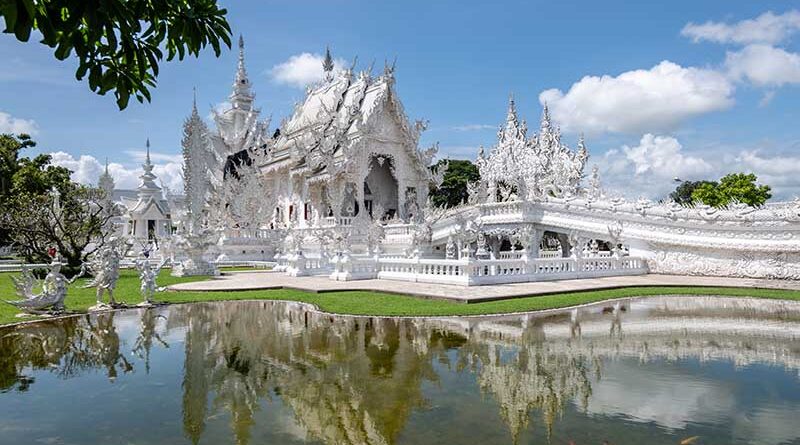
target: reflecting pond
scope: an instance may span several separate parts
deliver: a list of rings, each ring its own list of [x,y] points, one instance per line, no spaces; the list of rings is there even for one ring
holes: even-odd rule
[[[303,304],[280,302],[235,302],[194,304],[84,316],[0,330],[0,444],[504,444],[508,443],[597,444],[800,444],[800,303],[745,299],[698,297],[657,297],[541,314],[470,318],[402,319],[333,316],[316,312]]]

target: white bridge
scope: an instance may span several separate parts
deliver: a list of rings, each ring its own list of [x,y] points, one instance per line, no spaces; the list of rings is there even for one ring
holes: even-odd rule
[[[347,232],[351,248],[338,251],[321,247],[311,232],[322,229],[293,230],[299,238],[297,249],[277,257],[279,268],[294,276],[325,274],[336,280],[370,279],[375,278],[461,285],[493,284],[643,274],[650,272],[697,275],[789,279],[800,279],[800,202],[780,203],[760,208],[737,206],[727,209],[716,209],[704,206],[690,207],[641,201],[582,198],[571,199],[552,198],[539,202],[512,201],[465,206],[442,213],[435,222],[427,224],[383,224],[382,253],[374,253],[360,237],[365,237],[357,227],[358,218],[329,222],[326,230]],[[419,243],[420,232],[429,235],[427,242]]]

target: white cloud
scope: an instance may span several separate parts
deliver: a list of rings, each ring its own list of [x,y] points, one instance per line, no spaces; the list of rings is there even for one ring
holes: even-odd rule
[[[457,145],[450,146],[444,145],[446,146],[440,146],[437,156],[438,159],[465,159],[474,161],[479,150],[478,145],[463,145],[465,146]],[[488,152],[489,148],[484,149]]]
[[[695,177],[708,173],[712,170],[712,166],[701,158],[687,155],[682,152],[682,146],[677,139],[667,136],[658,136],[651,134],[644,134],[641,139],[638,146],[633,147],[623,146],[626,159],[633,163],[635,167],[635,175],[649,174],[667,178],[682,177]]]
[[[462,125],[452,127],[453,130],[461,132],[476,131],[487,130],[491,129],[495,130],[499,127],[497,125],[481,124],[468,124]]]
[[[563,126],[565,130],[575,132],[600,133],[608,132],[637,133],[658,132],[667,130],[692,117],[730,107],[733,103],[734,86],[724,74],[713,70],[681,66],[669,61],[663,61],[650,69],[629,71],[616,76],[587,76],[571,86],[566,94],[557,89],[544,90],[539,96],[540,102],[548,104],[555,121]]]
[[[800,84],[800,54],[788,52],[783,49],[761,44],[754,44],[737,51],[727,53],[725,64],[732,78],[739,80],[747,80],[758,86],[781,86],[787,84]]]
[[[771,103],[775,96],[775,92],[774,90],[770,90],[765,92],[762,97],[759,101],[758,105],[762,108],[767,106]]]
[[[778,16],[770,11],[763,14],[754,19],[745,20],[730,24],[726,23],[709,21],[702,24],[689,23],[682,29],[681,34],[697,42],[704,40],[719,43],[730,43],[743,44],[758,43],[775,44],[783,41],[793,34],[800,30],[800,12],[792,10]]]
[[[77,182],[88,185],[96,185],[99,177],[105,169],[104,164],[92,156],[82,155],[77,159],[68,153],[62,152],[51,153],[53,164],[65,167],[73,171],[72,179]],[[160,182],[174,191],[183,192],[182,162],[167,162],[154,164],[154,172]],[[139,183],[139,176],[143,173],[140,167],[132,168],[116,163],[109,163],[109,171],[113,178],[117,189],[135,189]]]
[[[151,151],[150,153],[151,161],[155,162],[182,163],[183,161],[183,154],[172,154],[156,152]],[[143,162],[146,157],[146,150],[128,150],[124,152],[138,162]]]
[[[714,176],[714,169],[711,164],[702,158],[684,153],[682,145],[674,137],[644,134],[636,147],[625,146],[620,150],[611,150],[606,153],[603,160],[605,176],[618,182],[618,188],[623,189],[635,190],[651,197],[663,194],[674,188],[673,179],[677,177],[684,180],[702,179]]]
[[[300,54],[291,56],[287,61],[273,67],[270,72],[274,80],[279,83],[301,88],[320,81],[324,78],[324,73],[322,64],[324,59],[323,55],[304,52]],[[343,59],[334,59],[334,70],[339,71],[347,64]]]
[[[759,184],[771,185],[773,192],[773,200],[790,200],[800,194],[800,155],[781,153],[773,150],[718,146],[713,148],[704,148],[702,152],[686,150],[675,137],[645,134],[635,147],[624,145],[618,149],[610,149],[596,162],[601,170],[601,182],[609,192],[633,198],[642,196],[653,199],[665,198],[675,187],[674,177],[683,180],[716,180],[728,173],[741,172],[757,174]]]
[[[38,133],[38,126],[34,120],[16,118],[7,113],[0,111],[0,133],[25,134],[34,135]]]

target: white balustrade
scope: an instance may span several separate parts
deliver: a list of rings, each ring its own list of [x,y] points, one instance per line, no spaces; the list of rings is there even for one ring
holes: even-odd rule
[[[646,263],[640,258],[632,257],[554,258],[539,258],[531,259],[521,256],[515,259],[430,259],[391,257],[382,257],[377,260],[377,278],[422,282],[469,285],[494,284],[600,277],[609,276],[642,274],[647,273]]]
[[[540,250],[539,254],[539,258],[561,258],[563,253],[559,250]]]

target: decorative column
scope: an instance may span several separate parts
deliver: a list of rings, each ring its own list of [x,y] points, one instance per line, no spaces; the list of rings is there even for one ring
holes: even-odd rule
[[[406,216],[406,208],[405,210],[406,202],[406,182],[398,177],[397,182],[398,191],[397,194],[398,199],[397,206],[397,218],[405,222]]]
[[[561,257],[566,258],[571,255],[571,251],[570,238],[567,234],[557,233],[557,238],[561,247]]]

